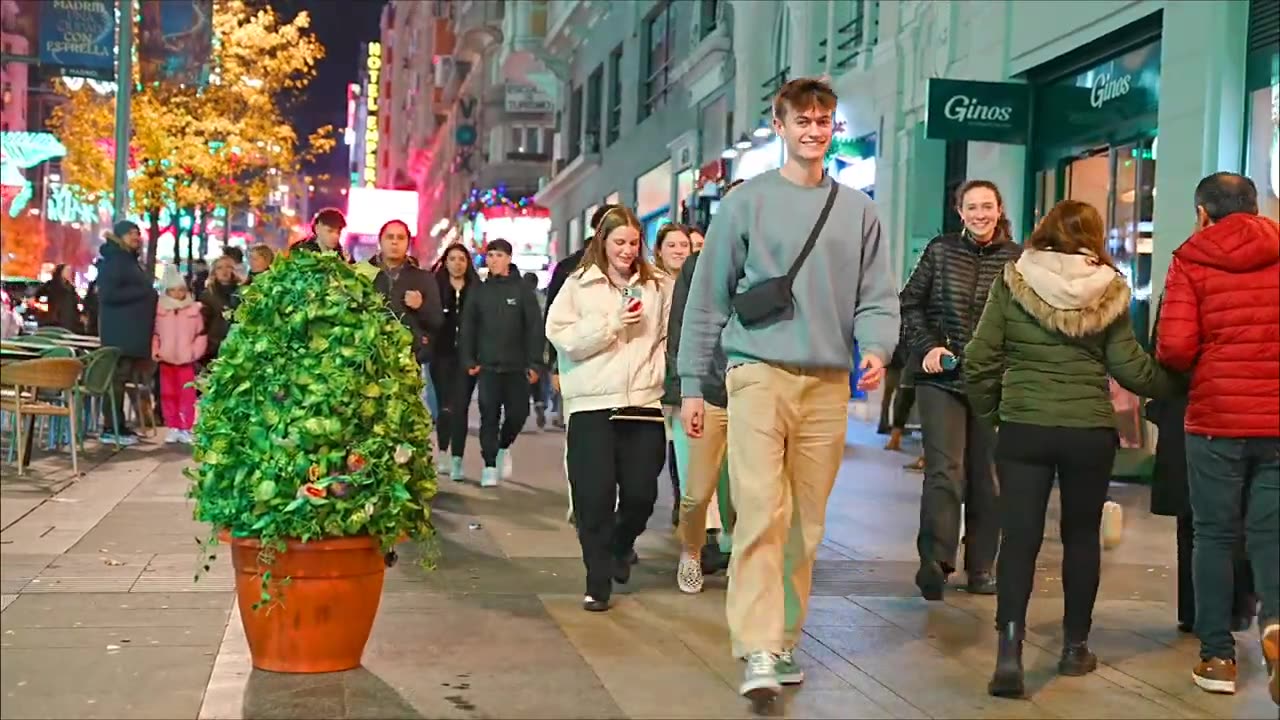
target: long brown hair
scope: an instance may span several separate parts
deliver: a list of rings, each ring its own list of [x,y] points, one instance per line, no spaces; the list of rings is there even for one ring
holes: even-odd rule
[[[580,274],[585,272],[592,266],[597,267],[608,278],[609,265],[605,240],[615,229],[625,226],[633,228],[641,234],[641,242],[643,243],[643,226],[633,212],[625,206],[619,204],[610,206],[602,215],[592,235],[592,241],[588,244],[577,270]],[[637,255],[632,268],[633,274],[638,273],[640,283],[645,284],[656,280],[658,272],[650,262],[642,248]]]
[[[1001,239],[1012,240],[1011,223],[1007,215],[1002,193],[994,182],[980,179],[967,181],[957,188],[954,197],[954,204],[958,213],[962,208],[964,196],[970,191],[976,189],[988,189],[995,195],[1000,211],[1000,217],[996,224],[996,229],[994,239]]]
[[[1098,211],[1090,204],[1077,200],[1068,199],[1058,203],[1044,216],[1027,241],[1027,246],[1037,250],[1067,254],[1092,255],[1101,263],[1115,269],[1115,264],[1106,247],[1105,225]]]
[[[660,270],[671,275],[673,272],[670,268],[666,267],[661,254],[663,244],[667,236],[673,233],[678,232],[683,233],[690,242],[690,252],[692,252],[692,241],[691,237],[692,231],[690,227],[677,223],[667,223],[659,228],[653,250],[654,254],[654,265]]]

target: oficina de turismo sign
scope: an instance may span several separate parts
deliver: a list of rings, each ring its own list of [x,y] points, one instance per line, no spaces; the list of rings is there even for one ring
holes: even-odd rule
[[[57,68],[65,74],[113,81],[115,75],[114,62],[116,35],[115,3],[111,0],[47,0],[39,3],[38,58],[41,65]]]

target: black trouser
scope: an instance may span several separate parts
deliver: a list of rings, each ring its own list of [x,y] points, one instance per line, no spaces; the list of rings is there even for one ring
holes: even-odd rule
[[[886,433],[891,429],[904,430],[916,399],[916,391],[909,373],[903,369],[892,368],[887,371],[884,387],[879,425],[879,432]]]
[[[486,468],[495,467],[498,451],[509,448],[521,432],[529,414],[528,379],[524,371],[502,372],[482,369],[478,375],[479,405],[481,418],[480,437],[482,457]]]
[[[995,434],[992,427],[974,416],[963,396],[929,385],[917,386],[925,462],[919,532],[917,543],[921,562],[938,562],[946,573],[956,570],[962,505],[965,519],[965,570],[970,573],[986,573],[992,570],[999,541],[1000,527],[997,511],[998,486],[992,460]]]
[[[1194,542],[1193,515],[1188,512],[1177,517],[1178,608],[1177,606],[1178,624],[1194,627],[1196,611],[1192,561]],[[1254,593],[1252,572],[1243,539],[1243,527],[1233,555],[1234,575],[1232,610],[1233,618],[1250,618],[1256,613],[1256,597]]]
[[[467,437],[469,406],[477,384],[477,377],[469,375],[460,365],[456,356],[438,356],[431,362],[430,369],[439,407],[439,416],[436,420],[437,439],[438,449],[442,452],[451,451],[453,456],[462,458]]]
[[[665,431],[662,422],[610,421],[610,410],[574,412],[570,417],[567,433],[567,468],[580,543],[587,575],[586,592],[596,600],[606,600],[611,596],[613,564],[618,559],[629,558],[636,539],[644,530],[657,498],[657,480],[664,462]]]
[[[121,356],[112,380],[112,386],[115,398],[115,424],[113,425],[112,409],[110,399],[102,398],[103,422],[103,433],[115,432],[117,427],[120,433],[127,432],[124,409],[126,394],[126,382],[145,382],[150,385],[150,377],[143,381],[141,374],[150,364],[148,360],[133,357]],[[136,412],[141,417],[142,409],[137,407]]]
[[[1001,425],[995,460],[1001,481],[999,503],[1003,537],[999,550],[997,624],[1016,622],[1025,626],[1026,612],[1035,579],[1036,561],[1044,535],[1045,514],[1056,475],[1060,497],[1060,535],[1063,549],[1062,574],[1064,593],[1064,636],[1069,643],[1088,639],[1099,581],[1101,556],[1100,529],[1103,505],[1106,501],[1118,440],[1115,428],[1068,428],[1006,423]]]

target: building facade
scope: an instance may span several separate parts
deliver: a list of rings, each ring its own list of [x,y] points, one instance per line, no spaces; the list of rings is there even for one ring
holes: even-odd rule
[[[704,186],[718,182],[724,174],[720,154],[726,148],[733,109],[733,65],[728,3],[706,0],[695,2],[587,2],[576,0],[554,0],[549,3],[545,51],[562,59],[553,166],[541,183],[537,202],[550,208],[557,245],[563,255],[578,249],[590,234],[589,218],[605,202],[620,202],[634,209],[644,224],[650,241],[662,223],[696,215]]]

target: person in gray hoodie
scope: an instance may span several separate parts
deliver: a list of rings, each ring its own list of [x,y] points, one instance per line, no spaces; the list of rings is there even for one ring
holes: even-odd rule
[[[717,342],[721,340],[729,368],[726,377],[731,492],[736,510],[727,610],[733,653],[748,661],[740,692],[758,704],[776,698],[782,685],[803,682],[803,673],[792,657],[804,623],[815,555],[823,536],[827,501],[843,456],[855,337],[862,355],[861,389],[878,388],[899,335],[899,305],[890,265],[890,249],[871,199],[859,191],[838,186],[824,171],[824,156],[831,142],[837,98],[825,81],[798,77],[782,87],[774,101],[774,129],[787,145],[785,166],[750,179],[725,199],[709,230],[685,308],[677,368],[681,380],[683,428],[692,438],[702,435],[705,419],[702,383],[711,371]],[[797,597],[793,617],[784,612],[784,556]]]

